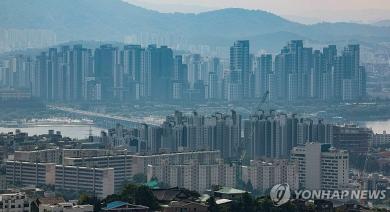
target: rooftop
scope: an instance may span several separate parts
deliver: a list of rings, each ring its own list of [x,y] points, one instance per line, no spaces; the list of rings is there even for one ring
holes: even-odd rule
[[[146,206],[139,205],[135,205],[125,202],[119,201],[116,201],[108,203],[105,209],[111,210],[112,209],[122,208],[143,209],[148,209],[148,207]]]
[[[235,188],[226,187],[222,187],[220,190],[216,191],[217,193],[230,194],[243,194],[248,192],[244,190],[235,189]]]
[[[122,207],[126,205],[126,206],[130,204],[129,203],[120,201],[113,201],[115,202],[111,202],[107,204],[106,208],[108,209],[112,209]]]
[[[61,203],[64,203],[65,201],[63,197],[42,197],[37,200],[39,204],[49,205],[53,205]]]
[[[215,201],[217,205],[228,203],[233,201],[232,200],[226,199],[219,199]]]

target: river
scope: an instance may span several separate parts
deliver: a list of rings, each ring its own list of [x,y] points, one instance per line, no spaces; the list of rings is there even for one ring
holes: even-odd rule
[[[14,131],[19,128],[22,132],[26,132],[30,135],[48,134],[48,130],[61,131],[61,134],[70,138],[83,139],[88,137],[90,133],[95,136],[100,135],[100,132],[105,129],[97,127],[93,125],[72,125],[54,124],[52,125],[39,125],[27,127],[17,128],[0,127],[0,133],[16,132]],[[383,131],[387,131],[387,133],[390,133],[390,120],[385,120],[381,121],[377,120],[378,121],[371,121],[359,122],[361,126],[365,126],[372,129],[375,133],[382,133]]]

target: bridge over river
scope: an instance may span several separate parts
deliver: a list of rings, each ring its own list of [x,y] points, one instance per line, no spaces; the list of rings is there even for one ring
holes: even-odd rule
[[[96,125],[100,127],[106,128],[106,129],[115,127],[117,125],[115,124],[120,124],[126,127],[131,127],[133,128],[138,127],[144,124],[146,124],[150,126],[158,126],[161,124],[159,121],[151,119],[147,119],[139,118],[136,117],[132,118],[120,116],[101,113],[95,112],[76,109],[68,107],[50,105],[49,108],[54,110],[58,110],[67,113],[73,117],[78,118],[83,118],[93,120]]]

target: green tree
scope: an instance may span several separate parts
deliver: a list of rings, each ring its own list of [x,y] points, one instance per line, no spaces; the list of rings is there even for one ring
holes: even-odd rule
[[[106,205],[111,202],[116,201],[120,201],[147,206],[152,210],[154,210],[159,209],[159,205],[158,201],[150,189],[146,186],[143,185],[127,184],[121,193],[122,194],[115,194],[107,196],[102,202],[103,205]]]
[[[132,178],[132,182],[136,184],[143,184],[147,182],[147,177],[146,175],[142,173],[137,173],[139,174],[135,174]]]
[[[89,196],[88,194],[82,193],[79,197],[78,204],[86,204],[93,205],[94,209],[94,211],[101,211],[101,206],[100,202],[101,203],[98,198]]]
[[[197,198],[201,196],[197,191],[188,190],[186,189],[190,195],[192,197],[196,197]]]
[[[135,203],[135,198],[136,190],[138,189],[138,185],[132,184],[128,184],[123,190],[121,194],[121,197],[126,197],[128,202]]]
[[[230,203],[230,208],[228,207],[221,207],[220,211],[222,212],[223,210],[223,212],[227,211],[225,212],[231,211],[240,212],[244,212],[243,202],[241,201],[234,201]],[[252,211],[247,211],[250,212]]]
[[[170,187],[167,183],[163,182],[158,182],[158,187],[162,189],[168,189]]]
[[[249,192],[253,192],[254,188],[253,190],[253,186],[250,180],[249,180],[246,186],[246,190]]]
[[[270,198],[268,197],[264,197],[256,199],[256,211],[262,211],[266,212],[267,211],[271,211],[272,207],[273,209],[273,204]]]
[[[380,166],[376,159],[370,158],[367,160],[366,171],[369,172],[376,172],[380,171]]]
[[[219,212],[219,210],[218,206],[215,201],[215,199],[212,195],[207,201],[206,204],[207,202],[208,207],[208,211],[213,212]]]
[[[101,201],[102,205],[106,206],[109,203],[115,201],[132,202],[132,199],[129,197],[124,196],[126,195],[117,194],[113,194],[106,197],[106,198]]]
[[[287,203],[281,206],[280,209],[284,212],[290,212],[297,211],[297,207],[291,202],[287,202]]]
[[[254,201],[252,197],[249,193],[244,193],[242,199],[243,207],[243,211],[248,212],[256,211],[255,210],[255,206]]]
[[[242,190],[246,189],[246,184],[243,180],[239,179],[237,181],[237,186],[235,186],[239,189],[243,189]]]
[[[85,203],[89,202],[90,198],[88,195],[83,193],[83,194],[80,195],[78,202],[78,204],[87,204]]]
[[[213,191],[217,191],[221,189],[222,187],[219,185],[213,185],[211,186],[212,190]]]
[[[315,209],[315,204],[311,202],[309,202],[306,207],[308,207],[306,208],[310,211],[314,211]]]
[[[159,204],[156,198],[150,189],[146,186],[140,186],[136,189],[134,198],[136,204],[147,206],[151,209],[154,210],[159,209]]]

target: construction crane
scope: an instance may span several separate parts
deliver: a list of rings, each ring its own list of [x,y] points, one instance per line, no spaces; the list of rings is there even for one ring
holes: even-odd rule
[[[358,182],[361,190],[365,189],[364,188],[364,183],[365,177],[368,177],[367,172],[367,168],[368,162],[370,158],[371,154],[372,142],[369,142],[369,144],[367,150],[365,159],[364,164],[363,170],[361,170],[358,174]],[[360,199],[360,204],[364,205],[367,204],[369,205],[371,203],[367,201],[369,200],[367,199]]]
[[[263,105],[266,101],[269,95],[269,91],[267,90],[263,95],[261,100],[259,104],[256,109],[255,114],[259,111],[262,111],[264,114],[264,110],[262,108]],[[240,162],[242,165],[242,161],[245,159],[246,153],[246,152],[245,148],[244,148],[241,153]],[[255,133],[253,129],[252,128],[250,133],[253,140],[254,137],[254,133]]]
[[[265,111],[261,109],[263,108],[262,107],[265,102],[266,102],[269,95],[269,91],[268,90],[263,94],[260,104],[257,106],[256,111],[256,112],[261,111]]]

